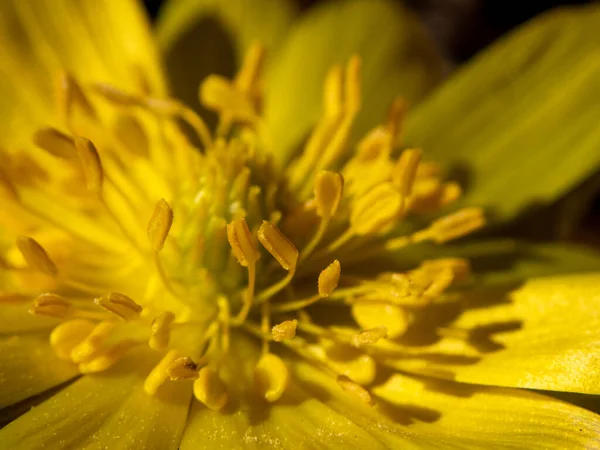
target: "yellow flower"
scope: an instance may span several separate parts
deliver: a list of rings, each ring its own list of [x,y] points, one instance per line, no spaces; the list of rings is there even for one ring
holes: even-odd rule
[[[534,246],[506,240],[448,244],[481,228],[486,219],[476,200],[506,222],[534,198],[555,199],[598,164],[596,116],[585,109],[600,68],[596,43],[590,61],[574,57],[583,47],[575,36],[595,36],[598,8],[546,17],[499,44],[430,97],[405,121],[405,100],[416,105],[438,76],[439,65],[410,16],[385,1],[357,0],[323,6],[288,28],[294,12],[282,1],[174,2],[167,11],[160,42],[173,49],[200,18],[217,17],[230,30],[242,57],[236,75],[205,74],[195,95],[216,121],[210,127],[193,107],[168,95],[147,26],[135,1],[13,1],[0,5],[0,91],[3,95],[0,152],[0,407],[38,405],[0,430],[1,448],[459,448],[590,448],[599,446],[600,418],[594,413],[533,390],[598,394],[600,274],[564,275],[522,281],[524,277],[597,268],[600,258],[591,251],[564,246]],[[429,157],[433,153],[446,162],[463,155],[475,171],[466,196]],[[515,164],[524,147],[513,148],[520,139],[538,156],[543,151],[565,157],[560,168],[540,160]],[[577,124],[564,123],[565,141],[554,128],[565,109],[579,115]],[[521,67],[524,82],[510,83],[497,61],[511,68]],[[485,256],[513,267],[493,270],[477,263]],[[554,29],[570,30],[565,39],[551,40]],[[173,83],[173,89],[185,98],[183,84]],[[490,88],[504,89],[502,97],[489,95]]]

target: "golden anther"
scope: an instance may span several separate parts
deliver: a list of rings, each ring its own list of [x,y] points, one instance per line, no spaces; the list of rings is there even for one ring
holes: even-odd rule
[[[315,182],[314,191],[316,203],[316,210],[318,215],[325,219],[329,219],[334,216],[339,206],[343,192],[343,177],[339,173],[330,171],[320,171],[317,175]]]
[[[126,295],[114,292],[112,292],[105,296],[94,299],[95,304],[103,308],[125,320],[134,320],[138,318],[143,308]]]
[[[279,263],[284,269],[294,271],[298,260],[299,252],[291,241],[274,225],[267,221],[263,221],[257,233],[259,241],[265,248]]]
[[[145,379],[143,388],[147,394],[153,396],[162,385],[168,379],[168,368],[178,359],[179,355],[176,350],[171,350],[166,354]]]
[[[418,168],[422,154],[422,151],[418,149],[407,149],[402,152],[392,172],[392,183],[399,191],[402,196],[407,197],[411,195],[416,177]]]
[[[289,382],[289,371],[283,361],[277,356],[271,353],[264,353],[254,368],[254,378],[256,388],[262,397],[271,403],[277,401],[283,394]]]
[[[50,334],[50,343],[54,351],[58,357],[64,360],[71,360],[71,352],[77,345],[87,338],[94,328],[94,323],[90,321],[82,319],[76,319],[64,322],[55,327]]]
[[[168,367],[167,372],[169,376],[172,381],[192,379],[197,379],[198,377],[199,365],[194,362],[191,358],[187,357],[180,357],[173,361]]]
[[[249,229],[245,219],[241,218],[240,219],[236,219],[227,225],[227,237],[233,252],[241,265],[245,267],[252,265],[260,258],[260,254],[254,243]]]
[[[392,184],[386,182],[378,185],[356,200],[351,213],[350,222],[355,233],[362,235],[378,232],[387,225],[391,223],[401,213],[404,203],[404,197],[394,188]]]
[[[203,105],[209,109],[230,114],[233,119],[243,122],[251,123],[256,121],[257,115],[255,110],[247,95],[242,91],[233,86],[230,81],[223,77],[218,75],[210,75],[205,78],[200,87],[200,100]]]
[[[296,336],[296,330],[298,322],[295,318],[292,320],[287,320],[277,325],[273,326],[271,332],[274,342],[281,342],[285,340],[292,339]]]
[[[128,340],[117,343],[105,351],[93,357],[91,360],[83,362],[78,365],[78,368],[81,373],[95,373],[103,371],[107,369],[113,365],[133,347],[137,344],[133,341]]]
[[[434,221],[429,228],[432,240],[439,244],[464,236],[484,226],[485,222],[485,217],[481,208],[473,207],[462,209]]]
[[[361,331],[352,338],[352,345],[358,348],[360,348],[366,345],[370,345],[375,343],[381,339],[385,339],[388,335],[387,328],[384,326],[377,327]]]
[[[96,325],[86,338],[80,343],[73,348],[70,355],[72,360],[77,364],[89,361],[99,354],[105,341],[106,341],[110,333],[115,328],[115,323],[111,322],[101,322]]]
[[[167,348],[170,340],[170,327],[175,319],[175,315],[169,311],[165,311],[158,315],[153,321],[151,327],[151,335],[149,339],[149,346],[154,350],[161,351]]]
[[[74,138],[75,145],[79,158],[88,190],[97,195],[101,193],[104,175],[102,166],[97,149],[91,141],[85,138],[79,137]]]
[[[123,91],[111,85],[103,83],[96,83],[94,86],[94,90],[100,95],[107,100],[115,104],[122,106],[139,106],[141,103],[140,99],[136,96],[129,93]]]
[[[321,272],[318,279],[318,292],[321,297],[328,297],[337,287],[339,280],[341,272],[341,268],[340,264],[338,260],[335,260],[323,270]]]
[[[206,366],[199,371],[198,376],[194,383],[193,390],[195,398],[201,402],[210,409],[214,411],[219,411],[224,408],[228,401],[228,396],[227,387],[218,374],[213,368]]]
[[[162,250],[163,247],[173,222],[173,212],[169,204],[164,199],[160,199],[157,203],[148,224],[147,231],[148,238],[153,250],[158,251]]]
[[[58,274],[58,270],[56,266],[50,258],[45,250],[37,241],[30,237],[24,236],[17,236],[16,243],[17,247],[23,256],[29,267],[50,276],[55,276]]]
[[[33,315],[40,315],[61,318],[65,318],[71,316],[73,312],[73,307],[71,303],[59,295],[49,293],[45,293],[38,296],[34,301],[28,312]]]
[[[369,392],[363,387],[353,381],[345,375],[339,375],[336,380],[338,384],[345,391],[349,393],[360,400],[364,403],[370,405],[374,404],[373,400]]]
[[[33,136],[33,140],[34,144],[56,157],[67,160],[71,160],[75,159],[77,154],[73,137],[70,136],[54,128],[44,128],[36,131]]]

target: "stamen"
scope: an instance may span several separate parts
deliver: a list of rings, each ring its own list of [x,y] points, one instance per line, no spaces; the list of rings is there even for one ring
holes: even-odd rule
[[[399,158],[392,172],[392,183],[402,196],[407,197],[411,195],[416,177],[418,168],[422,153],[422,151],[417,149],[405,149]]]
[[[114,292],[113,292],[104,297],[95,298],[94,303],[99,306],[127,321],[138,319],[143,308],[126,295]]]
[[[263,45],[258,42],[253,42],[246,52],[241,68],[236,77],[235,82],[236,87],[245,93],[249,93],[252,88],[256,85],[265,54],[265,49]]]
[[[259,241],[272,256],[278,261],[282,268],[293,273],[295,270],[298,258],[298,251],[292,242],[274,225],[267,221],[263,221],[257,233]]]
[[[406,113],[407,107],[406,101],[402,97],[398,97],[393,100],[390,106],[386,119],[385,126],[386,128],[394,138],[398,139],[399,135],[401,137],[403,121]]]
[[[299,322],[295,319],[292,320],[287,320],[279,324],[274,326],[271,331],[272,337],[275,342],[281,342],[285,340],[292,339],[296,336],[296,329]]]
[[[374,344],[381,339],[387,338],[388,336],[387,328],[384,326],[380,326],[370,329],[361,331],[352,338],[352,345],[358,348],[361,348],[365,346]]]
[[[355,301],[351,307],[351,313],[357,324],[364,329],[370,329],[382,326],[386,327],[389,338],[393,339],[402,335],[406,330],[409,324],[409,316],[405,309],[399,306],[386,303],[367,301]]]
[[[90,360],[79,364],[78,366],[80,373],[94,373],[104,371],[113,365],[133,347],[139,343],[129,340],[128,340],[117,343],[104,352],[96,356]]]
[[[195,398],[201,402],[210,409],[214,411],[220,411],[225,407],[228,401],[228,396],[227,387],[213,368],[206,366],[199,371],[198,376],[194,383],[193,389]]]
[[[168,371],[172,364],[177,360],[179,356],[176,350],[170,350],[152,370],[146,378],[144,382],[144,389],[147,394],[153,396],[166,380],[169,376]]]
[[[318,292],[321,297],[328,297],[337,287],[339,280],[341,272],[341,268],[340,264],[338,260],[334,260],[331,264],[320,273],[318,280]]]
[[[372,406],[374,403],[372,398],[369,392],[363,387],[353,381],[345,375],[339,375],[336,380],[342,389],[361,401],[366,404]]]
[[[154,251],[158,252],[161,251],[171,228],[173,220],[173,212],[169,204],[164,199],[160,199],[157,203],[148,224],[147,231],[149,241]]]
[[[74,77],[67,73],[63,73],[58,77],[56,86],[57,102],[60,116],[65,119],[70,128],[71,124],[71,121],[73,117],[73,111],[74,107],[78,107],[84,114],[91,118],[96,118],[96,112],[81,87],[77,82]]]
[[[50,334],[50,343],[57,356],[61,359],[71,361],[71,353],[74,348],[86,338],[87,338],[94,328],[94,323],[87,320],[79,319],[64,322],[55,327]]]
[[[49,257],[47,253],[41,245],[37,241],[30,237],[24,236],[17,236],[16,243],[17,247],[23,256],[29,267],[40,272],[53,277],[58,275],[58,270],[55,264]]]
[[[200,89],[200,102],[209,109],[222,113],[226,113],[236,120],[245,123],[254,124],[257,120],[257,114],[252,104],[245,93],[237,89],[224,77],[217,75],[209,75],[202,83]]]
[[[33,136],[33,140],[34,144],[56,157],[66,160],[73,160],[77,154],[74,139],[70,136],[54,128],[44,128],[36,131]]]
[[[71,352],[71,360],[77,364],[89,361],[96,356],[97,356],[100,351],[102,346],[108,337],[111,331],[115,328],[116,324],[112,322],[101,322],[96,325],[87,338],[73,348]]]
[[[351,228],[356,234],[363,235],[375,233],[391,223],[401,213],[404,203],[404,197],[395,189],[391,183],[382,183],[377,186],[356,200],[350,218]]]
[[[58,318],[66,318],[72,315],[74,310],[72,304],[62,297],[61,296],[49,293],[45,293],[38,296],[29,310],[29,314],[36,315],[40,315]]]
[[[168,366],[167,372],[169,376],[172,381],[184,380],[197,379],[199,375],[199,364],[195,363],[191,358],[187,357],[179,357]]]
[[[101,162],[96,148],[90,140],[80,137],[75,137],[74,140],[75,145],[80,161],[87,187],[93,194],[100,196],[101,194],[104,175]]]
[[[432,240],[439,244],[464,236],[480,228],[485,224],[485,220],[482,208],[465,208],[443,217],[433,222],[429,228]]]
[[[151,327],[151,335],[149,339],[149,345],[153,350],[160,351],[167,349],[170,339],[170,329],[171,325],[175,319],[175,315],[169,311],[163,312],[153,320]]]
[[[255,386],[261,396],[271,403],[277,401],[283,394],[289,382],[289,372],[286,366],[280,358],[272,353],[264,353],[261,357],[255,367],[254,374]]]

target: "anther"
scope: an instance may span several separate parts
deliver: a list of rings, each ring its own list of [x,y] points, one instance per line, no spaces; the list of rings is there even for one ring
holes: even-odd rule
[[[109,322],[101,322],[96,325],[87,337],[87,338],[73,348],[70,355],[73,362],[78,363],[86,362],[98,355],[104,343],[115,326],[115,323]]]
[[[213,368],[206,366],[199,371],[198,376],[194,383],[193,390],[195,398],[201,402],[210,409],[214,411],[219,411],[224,408],[228,401],[227,387],[218,374]]]
[[[343,192],[343,178],[339,173],[330,171],[322,171],[317,174],[315,182],[314,191],[316,203],[316,210],[318,215],[324,219],[329,219],[334,216],[339,206]]]
[[[101,194],[104,175],[103,169],[97,149],[91,141],[85,138],[75,136],[74,141],[79,158],[88,190],[97,195]]]
[[[472,207],[470,208],[465,208],[443,217],[433,222],[429,228],[432,240],[439,244],[464,236],[482,227],[485,223],[485,219],[481,208]]]
[[[285,340],[293,339],[296,334],[296,329],[299,322],[295,319],[291,320],[287,320],[279,324],[274,326],[271,331],[272,337],[275,342],[281,342]]]
[[[95,304],[127,321],[138,319],[143,308],[126,295],[114,292],[112,292],[105,296],[94,299]]]
[[[402,210],[404,203],[404,197],[395,189],[391,183],[382,183],[377,186],[356,200],[351,213],[350,221],[353,231],[359,235],[363,235],[378,232],[396,218]]]
[[[37,241],[30,237],[24,236],[17,236],[16,243],[17,247],[23,256],[29,267],[50,276],[55,276],[58,274],[58,270],[56,266],[42,246]]]
[[[339,375],[336,380],[338,384],[342,389],[360,400],[364,403],[370,405],[374,404],[373,400],[369,392],[363,387],[353,381],[345,375]]]
[[[149,346],[154,350],[161,351],[167,348],[170,340],[170,328],[175,318],[175,315],[169,311],[165,311],[156,317],[153,321],[151,327],[151,335],[149,339]]]
[[[28,312],[33,315],[40,315],[61,318],[66,318],[72,315],[74,310],[72,304],[62,297],[58,295],[49,293],[45,293],[38,296],[34,301]]]
[[[33,136],[33,140],[34,144],[56,157],[66,160],[73,160],[77,154],[73,137],[70,136],[54,128],[44,128],[36,131]]]
[[[233,252],[241,265],[245,267],[252,265],[260,258],[260,254],[254,244],[250,231],[246,222],[243,218],[236,219],[227,225],[227,236]]]
[[[292,242],[274,225],[267,221],[263,221],[257,233],[259,241],[265,248],[279,263],[283,269],[291,271],[295,270],[299,255],[298,251]]]
[[[342,68],[338,65],[334,65],[329,71],[325,79],[323,94],[323,105],[325,118],[336,118],[341,114],[342,108],[342,77],[343,79]]]
[[[256,388],[261,396],[271,403],[277,401],[283,394],[289,382],[289,372],[283,361],[277,356],[271,353],[264,353],[254,368],[254,378]]]
[[[103,371],[115,364],[119,359],[133,347],[137,344],[133,341],[128,340],[117,343],[105,351],[95,356],[90,360],[79,364],[78,366],[80,373],[95,373]]]
[[[173,222],[173,212],[169,204],[164,199],[160,199],[157,203],[148,224],[147,230],[148,238],[153,250],[158,251],[162,250],[163,247]]]
[[[180,357],[173,361],[169,366],[167,370],[169,376],[172,381],[194,379],[198,379],[199,364],[195,363],[191,358],[187,357]]]
[[[361,331],[352,338],[352,345],[358,348],[368,345],[374,344],[381,339],[387,338],[388,336],[387,328],[384,326],[377,327]]]
[[[147,394],[153,396],[162,385],[168,379],[168,368],[176,361],[179,356],[176,350],[170,350],[152,370],[146,378],[144,382],[144,389]]]
[[[71,360],[71,352],[77,345],[87,338],[87,336],[94,330],[94,323],[83,319],[76,319],[64,322],[55,327],[50,334],[50,343],[54,351],[58,357],[64,360]]]
[[[318,279],[318,292],[321,297],[328,297],[337,287],[339,280],[341,272],[341,268],[340,264],[338,260],[334,260],[332,263],[323,270],[321,272]]]
[[[418,149],[405,149],[399,158],[392,172],[392,183],[399,191],[402,196],[407,197],[411,195],[422,153],[422,151]]]

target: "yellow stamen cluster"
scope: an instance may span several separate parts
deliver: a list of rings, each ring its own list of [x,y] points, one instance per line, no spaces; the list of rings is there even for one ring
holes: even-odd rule
[[[261,114],[261,68],[264,52],[260,44],[252,46],[236,79],[210,75],[199,87],[200,101],[219,115],[218,127],[212,134],[198,114],[176,100],[150,96],[144,88],[128,93],[108,84],[81,85],[71,76],[60,77],[57,94],[63,122],[59,127],[37,130],[25,175],[12,172],[15,154],[1,155],[10,162],[0,167],[0,195],[25,230],[37,230],[30,236],[15,235],[15,255],[1,255],[0,264],[15,284],[0,294],[0,306],[34,299],[29,313],[63,320],[50,334],[50,342],[58,357],[75,363],[82,373],[103,371],[116,363],[133,348],[143,349],[158,361],[145,380],[144,391],[153,396],[166,382],[192,383],[195,398],[214,411],[225,409],[234,390],[228,367],[237,365],[233,352],[243,333],[261,344],[261,352],[252,363],[252,389],[268,403],[282,398],[293,374],[286,360],[294,353],[329,372],[345,392],[368,405],[375,402],[368,388],[378,373],[377,351],[401,337],[412,324],[415,312],[440,298],[455,283],[469,280],[469,263],[461,259],[431,259],[408,271],[394,272],[392,267],[374,276],[363,267],[376,268],[381,255],[423,242],[441,244],[473,232],[484,224],[483,211],[472,207],[449,213],[422,229],[416,228],[415,214],[438,212],[460,196],[458,185],[441,181],[439,167],[424,160],[422,150],[402,147],[403,100],[396,98],[384,120],[355,145],[351,141],[352,127],[361,105],[361,62],[357,56],[331,70],[324,81],[323,114],[298,157],[281,170],[274,160]],[[355,323],[347,326],[318,325],[329,308],[349,308]],[[38,287],[25,282],[34,276]]]

